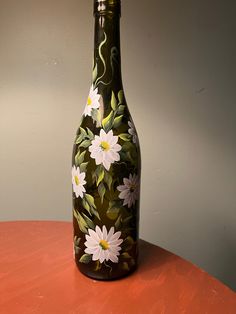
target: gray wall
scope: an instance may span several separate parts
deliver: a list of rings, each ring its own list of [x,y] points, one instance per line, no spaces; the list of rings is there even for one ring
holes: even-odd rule
[[[168,249],[195,263],[232,287],[236,288],[236,161],[236,143],[235,139],[236,125],[236,70],[235,66],[236,50],[235,40],[236,30],[236,4],[234,0],[197,0],[150,0],[146,2],[124,0],[121,29],[122,43],[123,76],[127,100],[138,130],[142,147],[143,170],[142,175],[141,232],[143,238]],[[92,0],[0,0],[0,216],[0,220],[37,219],[71,220],[71,185],[70,170],[72,142],[82,114],[90,85],[92,60],[93,34]]]

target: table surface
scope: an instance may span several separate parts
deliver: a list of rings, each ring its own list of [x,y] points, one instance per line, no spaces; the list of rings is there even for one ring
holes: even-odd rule
[[[120,280],[109,282],[96,281],[86,277],[79,272],[73,260],[72,247],[72,224],[67,222],[39,222],[0,222],[0,314],[7,314],[15,313],[24,314],[33,313],[54,314],[66,313],[97,314],[101,313],[112,314],[147,314],[151,313],[158,314],[169,314],[181,313],[200,314],[204,313],[221,314],[236,314],[236,294],[227,287],[201,269],[181,258],[161,248],[141,240],[140,245],[140,265],[137,271],[128,277]]]

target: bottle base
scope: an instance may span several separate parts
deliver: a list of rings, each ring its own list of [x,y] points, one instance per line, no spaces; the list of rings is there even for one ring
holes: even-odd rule
[[[78,270],[85,276],[91,279],[98,281],[114,281],[118,280],[123,279],[133,274],[137,270],[138,266],[136,265],[132,267],[133,268],[126,272],[120,272],[117,274],[111,274],[107,275],[107,274],[90,271],[86,271],[80,268],[76,263]]]

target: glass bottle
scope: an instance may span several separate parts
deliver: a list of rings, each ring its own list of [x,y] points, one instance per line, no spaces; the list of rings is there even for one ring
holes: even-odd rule
[[[74,244],[74,254],[76,263],[80,271],[91,278],[103,280],[110,280],[123,277],[134,271],[137,265],[138,245],[139,208],[140,198],[140,179],[141,163],[139,141],[133,121],[127,106],[122,85],[120,51],[120,0],[94,0],[95,35],[93,75],[92,83],[80,126],[77,132],[73,148],[72,167],[73,209]]]

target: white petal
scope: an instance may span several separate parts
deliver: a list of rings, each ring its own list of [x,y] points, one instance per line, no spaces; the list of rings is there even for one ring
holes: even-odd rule
[[[126,178],[124,178],[123,181],[126,186],[129,187],[131,184],[130,180]]]
[[[109,259],[109,255],[110,255],[108,250],[105,250],[104,252],[105,260],[108,261]]]
[[[111,163],[105,159],[103,162],[103,164],[106,170],[109,171]]]
[[[88,229],[89,234],[93,240],[94,239],[96,241],[100,242],[100,238],[99,237],[95,231],[91,229]]]
[[[103,238],[103,233],[99,226],[96,226],[95,230],[100,240],[104,239]]]
[[[107,230],[105,225],[104,224],[102,228],[103,238],[102,239],[106,241],[107,239]]]
[[[124,199],[125,199],[130,196],[130,191],[131,190],[127,189],[123,191],[119,194],[119,198]]]
[[[109,249],[109,251],[113,253],[114,254],[119,255],[119,251],[121,250],[121,247],[117,246],[119,247],[115,246],[113,247],[112,245]]]
[[[92,239],[93,240],[88,240],[85,242],[85,246],[88,248],[93,248],[93,249],[98,247],[98,245],[99,245],[97,241],[95,241]]]
[[[118,136],[113,136],[110,140],[110,145],[113,147],[118,141]]]
[[[105,132],[102,128],[100,131],[100,139],[106,139],[107,134]]]
[[[100,258],[101,251],[98,247],[94,252],[92,258],[93,261],[99,260]]]
[[[95,160],[96,164],[98,165],[102,163],[103,161],[103,155],[104,154],[100,153],[96,155]]]
[[[109,243],[110,241],[110,243],[115,240],[116,240],[121,236],[121,232],[119,231],[114,234],[113,235],[110,239]]]
[[[90,254],[94,254],[95,249],[93,248],[86,248],[84,251],[85,253]]]
[[[108,158],[112,161],[111,162],[115,161],[119,161],[120,159],[120,155],[117,153],[111,150],[108,152],[107,153]]]
[[[79,178],[81,181],[84,180],[85,176],[85,173],[83,171],[81,174],[80,172]]]
[[[89,95],[93,93],[94,88],[93,85],[91,85],[89,93]]]
[[[109,255],[109,259],[114,263],[118,263],[118,257],[114,254],[110,253]]]
[[[91,236],[86,234],[85,236],[86,240],[90,242],[97,243],[97,240],[94,240]]]
[[[128,204],[128,199],[125,199],[123,203],[124,206]]]
[[[128,188],[124,185],[120,185],[116,188],[120,191],[128,190],[126,189]]]
[[[132,199],[129,199],[128,202],[128,207],[129,209],[132,205]]]
[[[78,199],[79,196],[79,191],[78,190],[74,190],[75,194]]]
[[[112,148],[114,149],[112,150],[119,152],[122,148],[119,144],[115,144]]]
[[[73,166],[72,171],[72,176],[74,177],[76,172],[76,168],[77,167]]]
[[[100,262],[103,263],[105,259],[105,257],[104,250],[101,250],[99,258]]]
[[[111,129],[107,134],[107,139],[110,143],[113,137],[113,132]],[[114,137],[115,137],[115,136],[114,135]]]
[[[119,246],[123,241],[123,239],[119,238],[121,239],[117,238],[119,239],[115,239],[111,241],[109,241],[110,247],[110,248],[117,249]]]
[[[109,243],[109,239],[110,240],[114,233],[114,227],[111,227],[107,236],[107,240]]]

